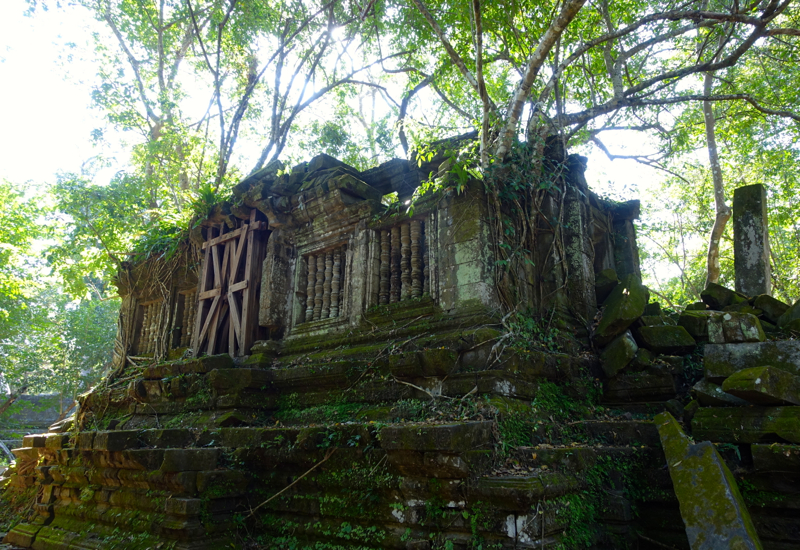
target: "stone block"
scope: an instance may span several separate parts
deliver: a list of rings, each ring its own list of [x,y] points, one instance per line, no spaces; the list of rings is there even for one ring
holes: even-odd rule
[[[800,405],[800,377],[775,368],[767,367],[757,367],[749,369],[744,369],[733,374],[723,382],[722,389],[726,392],[749,402],[761,405]]]
[[[46,442],[47,434],[30,434],[24,436],[23,439],[22,447],[40,448],[44,448]]]
[[[756,472],[783,472],[795,474],[800,471],[800,446],[777,443],[771,444],[755,444],[751,446],[751,451],[753,459],[753,466]]]
[[[208,379],[216,395],[223,395],[233,393],[244,390],[255,390],[270,389],[272,381],[274,377],[270,371],[258,369],[240,368],[232,368],[230,369],[215,369],[208,375]]]
[[[614,269],[605,269],[595,275],[595,288],[597,304],[601,305],[609,295],[614,288],[619,284],[619,279]]]
[[[781,315],[778,320],[777,325],[782,328],[786,327],[795,320],[800,319],[800,300],[798,300]]]
[[[59,450],[65,448],[69,443],[69,434],[53,433],[47,435],[45,441],[45,448],[49,450]]]
[[[705,346],[703,360],[706,378],[715,383],[719,383],[732,374],[740,370],[762,366],[768,366],[780,369],[795,375],[800,375],[800,341],[794,340],[783,340],[736,344],[709,344]]]
[[[660,315],[643,315],[640,319],[644,326],[663,326],[668,325],[664,317]]]
[[[165,503],[165,513],[172,515],[185,516],[191,516],[200,515],[204,501],[202,499],[194,498],[168,498]]]
[[[710,311],[705,311],[705,304],[703,310],[690,310],[688,308],[680,315],[677,325],[685,328],[688,333],[696,340],[700,341],[708,339],[708,320],[714,313]]]
[[[748,313],[725,312],[724,313],[712,315],[708,320],[708,338],[710,342],[715,344],[734,343],[763,342],[766,338],[765,334],[757,317]]]
[[[5,544],[14,545],[20,547],[29,548],[32,546],[37,534],[42,527],[42,525],[24,523],[20,523],[13,527],[6,535],[2,542]]]
[[[407,424],[399,426],[387,426],[382,430],[380,435],[381,447],[387,450],[446,451],[454,453],[480,449],[490,446],[492,442],[492,422],[465,422],[465,423],[433,425],[429,424]]]
[[[677,421],[668,413],[661,413],[655,417],[654,422],[657,426],[675,492],[679,502],[681,514],[690,545],[693,550],[722,550],[726,549],[761,550],[761,544],[734,477],[710,441],[705,441],[695,444],[686,436]]]
[[[692,420],[692,433],[695,439],[707,439],[712,441],[743,444],[766,443],[783,440],[792,443],[800,443],[800,407],[752,407],[702,408],[697,411]]]
[[[604,303],[603,314],[594,332],[593,339],[596,345],[601,346],[607,345],[617,336],[625,331],[642,315],[649,300],[649,292],[634,274],[630,274],[623,277],[620,283],[613,289]]]
[[[469,477],[469,464],[458,454],[434,452],[404,451],[388,451],[388,462],[393,469],[402,475],[434,477],[440,479],[464,479]]]
[[[705,289],[701,293],[701,298],[703,302],[707,304],[710,309],[715,310],[721,310],[725,307],[736,303],[747,302],[747,297],[716,283],[709,283]]]
[[[701,301],[702,302],[695,302],[690,304],[685,307],[685,311],[704,311],[708,308],[707,304]]]
[[[647,304],[645,308],[644,315],[651,316],[662,316],[662,311],[661,306],[659,302],[652,302]]]
[[[210,470],[215,469],[221,453],[221,449],[166,449],[164,452],[164,458],[160,468],[161,472],[184,472]]]
[[[209,498],[221,498],[225,497],[238,496],[244,493],[249,483],[248,477],[244,472],[236,470],[213,470],[209,471],[200,471],[197,475],[197,486],[198,492]]]
[[[750,296],[770,293],[771,285],[770,257],[768,235],[768,212],[765,186],[761,184],[742,186],[734,190],[732,212],[732,221],[734,237],[734,264],[737,292]]]
[[[138,437],[150,447],[171,448],[178,448],[187,446],[191,444],[195,441],[195,435],[192,430],[183,428],[171,428],[167,429],[158,429],[144,430]]]
[[[655,354],[651,351],[644,348],[639,348],[635,356],[630,365],[631,369],[641,370],[645,369],[651,365],[655,359]]]
[[[511,477],[484,477],[479,480],[476,487],[471,491],[471,497],[478,501],[487,502],[502,510],[528,511],[538,502],[559,497],[571,492],[580,487],[580,482],[576,477],[554,471],[552,472],[543,472],[538,475]]]
[[[601,362],[603,370],[608,378],[614,376],[628,365],[637,353],[638,347],[630,331],[629,330],[624,333],[613,340],[601,353]]]
[[[690,353],[694,348],[696,343],[683,326],[644,326],[635,330],[638,344],[658,354],[677,355],[682,355]]]
[[[707,407],[744,406],[749,404],[742,399],[731,394],[726,393],[720,386],[711,382],[704,378],[695,384],[690,391],[692,395],[700,405]]]
[[[748,313],[756,316],[757,317],[763,314],[761,310],[752,306],[746,302],[741,302],[743,303],[734,304],[724,307],[722,311],[729,312],[744,313]]]
[[[120,451],[140,447],[139,438],[139,431],[135,430],[121,430],[117,431],[113,431],[97,432],[95,435],[93,445],[94,450],[103,451]]]

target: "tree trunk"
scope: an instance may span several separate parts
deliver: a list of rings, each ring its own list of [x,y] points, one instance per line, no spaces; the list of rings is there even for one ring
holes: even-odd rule
[[[27,386],[23,386],[23,387],[16,391],[16,393],[12,392],[4,404],[0,405],[0,415],[1,417],[12,404],[21,396],[28,390]]]
[[[707,275],[706,286],[710,283],[717,283],[720,275],[719,251],[721,239],[727,223],[731,216],[731,209],[725,202],[725,196],[723,184],[723,176],[719,160],[715,135],[715,120],[711,101],[703,101],[703,108],[707,145],[713,183],[716,215],[709,240],[707,259]],[[710,96],[713,82],[713,72],[706,72],[704,80],[704,96]]]

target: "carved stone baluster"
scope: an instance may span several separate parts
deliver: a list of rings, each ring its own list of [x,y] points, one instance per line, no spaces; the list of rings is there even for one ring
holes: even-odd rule
[[[330,308],[330,317],[334,318],[339,316],[339,301],[341,277],[341,257],[342,249],[340,248],[336,248],[333,254],[333,268],[331,285]]]
[[[323,319],[329,318],[330,314],[331,288],[332,279],[333,257],[332,251],[330,251],[325,254],[325,274],[323,288],[323,299],[321,317]]]
[[[410,227],[408,223],[401,224],[401,300],[405,300],[411,297],[411,268]]]
[[[420,297],[423,292],[422,270],[421,245],[421,224],[419,220],[412,220],[410,224],[411,254],[411,285],[412,283],[411,293],[412,297]]]
[[[379,296],[379,304],[385,304],[389,303],[390,273],[390,230],[383,230],[381,233],[381,254],[380,273]]]
[[[394,303],[400,301],[400,280],[401,271],[400,264],[401,260],[400,239],[400,228],[396,226],[391,229],[391,242],[390,257],[391,261],[390,288],[390,303]]]
[[[316,260],[313,255],[306,256],[307,272],[307,281],[306,296],[307,298],[305,316],[305,321],[307,322],[313,320],[315,298],[314,300],[315,290],[315,284]]]
[[[421,226],[421,233],[420,240],[423,253],[422,258],[423,266],[422,264],[423,282],[423,294],[426,295],[430,294],[430,274],[428,271],[430,267],[429,260],[429,251],[426,240],[426,228],[424,222]]]
[[[316,260],[316,282],[314,290],[314,299],[313,320],[318,320],[321,318],[323,298],[323,293],[325,273],[325,253],[317,255]]]

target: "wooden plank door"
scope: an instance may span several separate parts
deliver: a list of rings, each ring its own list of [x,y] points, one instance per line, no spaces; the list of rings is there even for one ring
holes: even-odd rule
[[[258,288],[260,284],[260,267],[266,243],[265,235],[259,232],[266,230],[266,222],[256,220],[257,212],[254,208],[248,221],[239,223],[239,227],[231,230],[223,223],[210,227],[203,247],[205,254],[197,294],[198,303],[191,348],[195,356],[205,354],[228,353],[232,356],[246,355],[255,340],[258,329]]]

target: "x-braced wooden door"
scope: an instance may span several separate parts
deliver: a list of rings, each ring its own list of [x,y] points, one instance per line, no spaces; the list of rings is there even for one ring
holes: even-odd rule
[[[240,356],[248,353],[258,333],[258,290],[260,286],[260,273],[268,236],[266,223],[257,219],[258,213],[254,208],[248,222],[241,221],[238,228],[231,230],[223,223],[210,227],[204,244],[205,256],[198,288],[198,307],[192,342],[193,355],[227,353],[233,356]]]

